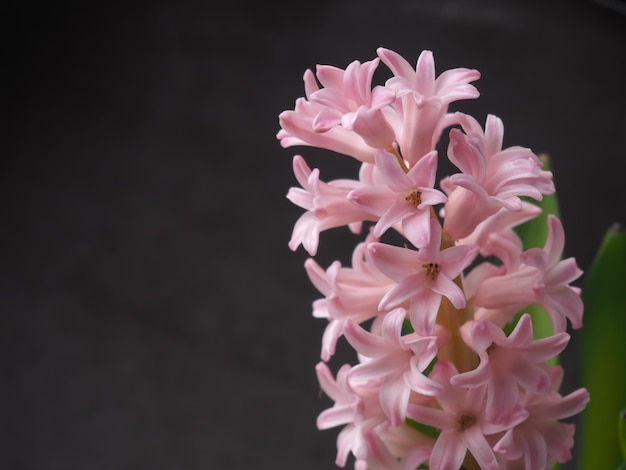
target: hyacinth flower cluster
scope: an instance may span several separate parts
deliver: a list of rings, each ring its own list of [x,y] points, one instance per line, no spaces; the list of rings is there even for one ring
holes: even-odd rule
[[[479,97],[476,69],[455,68],[436,75],[432,51],[422,51],[415,66],[391,49],[378,48],[376,57],[366,62],[353,61],[344,69],[322,64],[304,73],[305,96],[296,100],[294,109],[280,113],[278,138],[283,147],[314,147],[358,160],[360,169],[354,179],[323,180],[319,168],[311,169],[300,154],[293,158],[293,172],[300,186],[289,189],[288,199],[305,210],[295,224],[289,245],[293,251],[302,246],[310,256],[303,267],[322,297],[313,302],[313,316],[328,321],[321,342],[321,360],[315,368],[321,389],[335,403],[318,416],[318,429],[338,428],[336,465],[344,467],[352,454],[356,469],[549,468],[572,458],[574,425],[563,420],[582,412],[590,395],[582,388],[563,396],[559,391],[564,369],[548,363],[565,349],[571,336],[565,331],[582,327],[583,306],[579,288],[571,284],[583,274],[573,258],[563,259],[564,229],[557,216],[547,216],[548,234],[544,247],[525,248],[514,227],[539,216],[542,209],[534,202],[555,191],[552,175],[530,149],[521,146],[503,147],[503,121],[489,114],[483,124],[470,115],[449,110],[450,103]],[[345,226],[357,236],[350,267],[338,261],[323,267],[315,260],[322,231]],[[531,305],[541,305],[552,323],[553,334],[539,339],[533,336],[533,319],[524,309]],[[343,364],[334,372],[330,365],[338,342],[346,340],[356,353],[355,364]],[[439,159],[447,158],[458,171],[437,181]],[[383,84],[373,85],[374,74],[383,63],[391,75]]]

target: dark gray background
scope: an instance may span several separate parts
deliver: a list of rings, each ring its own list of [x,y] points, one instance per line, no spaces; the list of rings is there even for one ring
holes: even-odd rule
[[[324,321],[311,318],[310,302],[319,297],[303,271],[304,251],[289,252],[287,242],[300,210],[284,198],[294,181],[290,157],[300,152],[328,178],[354,175],[355,166],[346,158],[304,148],[282,149],[275,138],[278,114],[303,94],[302,73],[319,62],[344,67],[352,60],[372,60],[379,45],[394,49],[413,63],[422,49],[433,49],[438,72],[458,66],[480,69],[480,99],[457,106],[482,121],[489,112],[503,118],[506,145],[520,145],[551,154],[567,237],[565,256],[575,256],[586,270],[606,229],[616,220],[626,222],[624,179],[626,17],[616,9],[589,1],[516,2],[443,0],[399,1],[246,2],[233,0],[216,9],[202,2],[157,2],[72,8],[61,6],[3,8],[3,71],[1,147],[0,373],[0,469],[332,469],[337,430],[316,431],[315,418],[330,403],[320,395],[314,372]],[[321,265],[347,256],[356,239],[344,229],[322,234]],[[564,358],[568,375],[564,393],[578,387],[575,338]],[[353,358],[342,348],[337,360]]]

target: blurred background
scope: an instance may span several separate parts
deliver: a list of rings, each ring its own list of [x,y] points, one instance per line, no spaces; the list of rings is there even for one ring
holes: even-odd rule
[[[302,73],[320,62],[344,68],[353,60],[370,61],[379,45],[395,50],[414,63],[422,49],[433,49],[438,73],[457,66],[479,69],[481,99],[456,106],[483,122],[488,112],[504,119],[506,145],[521,145],[551,156],[567,239],[565,250],[586,271],[606,230],[614,221],[626,222],[623,161],[626,130],[626,17],[623,4],[587,1],[327,0],[314,3],[231,1],[215,6],[207,2],[167,1],[71,7],[56,4],[3,7],[3,70],[0,178],[1,249],[0,276],[0,469],[333,469],[337,429],[320,432],[315,427],[316,416],[330,404],[320,393],[314,371],[325,321],[311,318],[311,302],[319,297],[303,270],[306,253],[287,249],[292,226],[302,211],[284,198],[294,182],[290,158],[299,152],[328,179],[355,176],[355,164],[347,158],[305,148],[282,149],[276,138],[278,115],[303,94]],[[345,229],[322,233],[319,264],[348,257],[356,238]],[[563,393],[579,388],[575,335],[563,358],[567,376]],[[352,361],[352,355],[340,349],[338,360]]]

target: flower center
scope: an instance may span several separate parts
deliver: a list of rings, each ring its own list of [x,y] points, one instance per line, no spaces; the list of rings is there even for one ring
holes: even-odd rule
[[[426,275],[432,279],[432,281],[436,279],[440,271],[440,266],[438,263],[428,262],[427,263],[423,263],[422,266],[426,271]]]
[[[417,190],[415,190],[405,196],[405,200],[411,205],[417,208],[421,203],[421,191]]]
[[[476,423],[476,419],[474,415],[466,412],[460,412],[457,417],[457,424],[460,431],[463,431],[474,425]]]

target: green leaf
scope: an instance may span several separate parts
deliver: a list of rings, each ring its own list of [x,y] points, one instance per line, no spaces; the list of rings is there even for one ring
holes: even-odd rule
[[[584,280],[582,295],[585,306],[584,327],[579,331],[581,354],[581,373],[583,384],[590,393],[590,402],[582,413],[579,445],[580,449],[580,468],[615,469],[623,460],[617,431],[614,423],[619,413],[626,405],[626,231],[615,223],[606,233]]]
[[[405,418],[405,423],[410,427],[416,430],[429,437],[436,439],[439,435],[441,431],[438,429],[433,427],[416,421],[409,418]]]
[[[619,445],[622,451],[622,460],[624,460],[624,464],[626,464],[626,408],[619,412],[619,415],[617,419],[617,436],[619,440]]]
[[[536,217],[514,228],[516,232],[520,237],[525,250],[536,247],[543,248],[548,234],[547,216],[552,214],[560,218],[559,202],[556,193],[549,195],[544,195],[542,200],[538,202],[525,197],[526,201],[534,203],[540,207],[543,211]],[[534,338],[545,338],[554,334],[552,322],[544,308],[538,305],[532,305],[522,310],[528,312],[532,318]],[[543,154],[538,156],[543,164],[543,170],[551,171],[551,162],[548,155]],[[558,363],[558,358],[554,358],[547,363],[550,365],[554,365]]]

